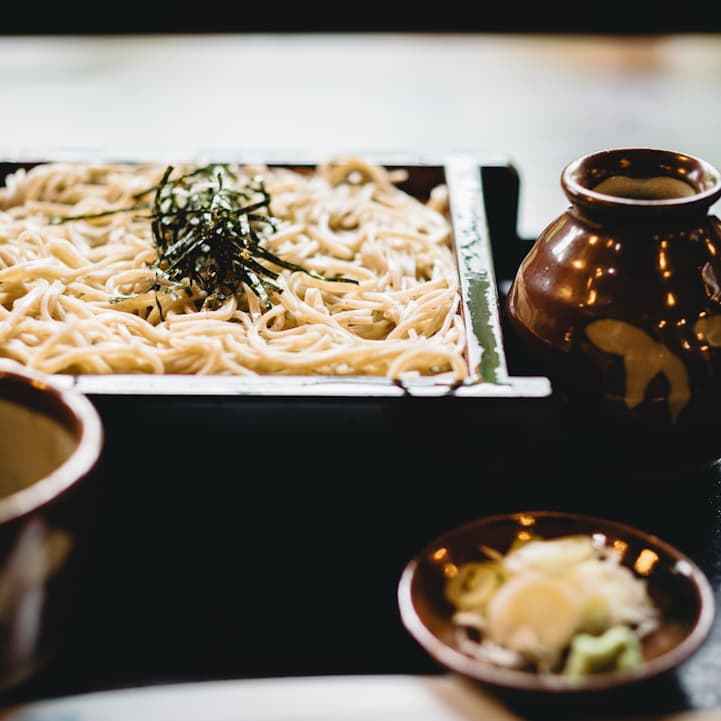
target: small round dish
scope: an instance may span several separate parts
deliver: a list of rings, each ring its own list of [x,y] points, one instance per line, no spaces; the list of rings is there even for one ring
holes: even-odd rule
[[[413,637],[439,665],[490,688],[516,697],[539,696],[567,697],[594,696],[593,692],[621,690],[667,675],[699,649],[709,635],[715,616],[715,599],[707,577],[689,557],[654,535],[615,521],[573,513],[546,511],[529,511],[481,518],[445,533],[432,542],[407,564],[400,578],[397,595],[402,624]],[[457,628],[452,619],[454,609],[443,593],[449,571],[463,563],[484,559],[482,547],[491,547],[503,553],[518,539],[528,538],[530,534],[548,539],[577,534],[590,535],[597,542],[621,552],[623,564],[645,579],[650,596],[660,613],[659,627],[643,640],[643,664],[631,670],[598,672],[575,678],[558,673],[540,673],[510,668],[479,659],[462,651],[458,639]]]

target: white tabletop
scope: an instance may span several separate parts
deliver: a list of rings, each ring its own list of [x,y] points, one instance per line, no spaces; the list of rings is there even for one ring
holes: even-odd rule
[[[41,701],[0,711],[0,721],[369,721],[376,718],[392,721],[468,721],[475,719],[489,721],[520,721],[519,717],[476,687],[454,676],[357,676],[300,677],[280,679],[234,680],[151,686],[93,693]]]
[[[0,710],[0,721],[376,721],[525,721],[529,716],[521,715],[475,684],[452,674],[436,676],[410,675],[367,675],[273,678],[209,681],[193,683],[157,685],[91,693],[39,701]],[[637,717],[620,716],[619,721],[721,721],[721,712],[709,710],[679,712],[666,715]],[[590,711],[578,711],[575,721],[597,717]]]
[[[694,154],[721,166],[721,36],[710,34],[631,37],[464,34],[288,34],[113,35],[105,36],[0,36],[0,152],[40,148],[105,149],[118,153],[140,151],[190,151],[229,148],[326,154],[334,152],[425,153],[469,151],[503,155],[519,170],[521,181],[519,232],[531,238],[567,206],[558,182],[563,165],[577,156],[606,147],[657,146]]]

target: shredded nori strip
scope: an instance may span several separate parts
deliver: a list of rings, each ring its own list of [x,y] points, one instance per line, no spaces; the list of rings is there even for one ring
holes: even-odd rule
[[[168,166],[158,184],[136,195],[138,199],[155,192],[151,203],[92,214],[50,218],[51,223],[105,217],[116,213],[149,211],[152,233],[158,255],[151,265],[157,277],[147,291],[175,292],[179,289],[192,296],[191,285],[199,288],[204,295],[203,307],[216,308],[229,298],[242,292],[242,284],[247,285],[266,307],[270,306],[272,293],[281,293],[283,289],[274,282],[280,274],[268,264],[293,271],[300,271],[318,279],[358,284],[356,280],[339,276],[327,278],[281,258],[262,246],[263,241],[278,230],[282,221],[272,215],[270,195],[260,175],[239,187],[233,187],[237,178],[227,165],[213,164],[199,167],[172,179],[173,166]],[[118,302],[131,296],[113,298]]]

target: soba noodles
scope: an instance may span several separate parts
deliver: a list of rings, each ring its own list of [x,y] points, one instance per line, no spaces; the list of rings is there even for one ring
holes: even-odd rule
[[[155,274],[150,265],[157,257],[149,218],[141,212],[119,212],[54,224],[51,218],[95,214],[134,206],[138,194],[157,184],[165,169],[159,165],[50,163],[12,173],[0,191],[0,354],[42,372],[81,374],[140,373],[165,374],[307,374],[384,376],[399,379],[431,375],[460,381],[468,375],[457,269],[451,246],[451,229],[442,185],[424,203],[401,190],[389,170],[355,158],[323,164],[306,173],[296,169],[258,166],[234,168],[241,180],[261,175],[270,194],[273,215],[284,222],[263,243],[277,257],[302,266],[314,274],[277,268],[279,291],[267,308],[247,286],[215,308],[204,307],[202,293],[195,287],[191,295],[149,292]],[[355,280],[357,284],[330,280],[337,276]]]

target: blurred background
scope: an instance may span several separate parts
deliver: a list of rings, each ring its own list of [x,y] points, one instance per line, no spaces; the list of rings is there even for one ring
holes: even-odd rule
[[[48,149],[94,149],[128,157],[138,152],[190,154],[213,147],[277,153],[305,152],[319,156],[335,151],[414,153],[471,151],[504,156],[520,173],[519,233],[531,238],[566,205],[558,180],[564,164],[580,155],[603,148],[635,145],[665,147],[701,156],[721,165],[721,5],[712,4],[629,2],[565,3],[452,2],[417,4],[370,1],[354,5],[347,3],[230,3],[185,5],[131,2],[93,7],[16,3],[0,24],[0,90],[4,102],[0,122],[0,149],[5,156]]]
[[[285,32],[417,32],[644,33],[711,32],[720,30],[721,12],[716,3],[693,3],[608,0],[604,2],[575,2],[571,0],[540,2],[497,2],[451,0],[444,2],[416,3],[370,0],[353,5],[347,2],[302,2],[273,4],[266,2],[191,4],[150,3],[131,0],[122,4],[98,6],[43,3],[41,10],[32,4],[13,3],[12,11],[3,20],[1,33],[46,33]]]

